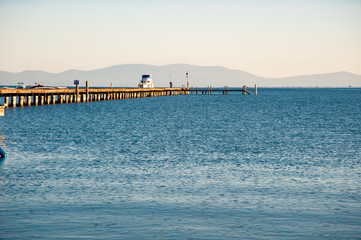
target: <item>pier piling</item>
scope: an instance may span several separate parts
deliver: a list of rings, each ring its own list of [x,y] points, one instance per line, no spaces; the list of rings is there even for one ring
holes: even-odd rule
[[[79,102],[79,84],[77,84],[76,87],[76,100],[75,101],[76,103]]]
[[[88,102],[89,98],[88,99],[89,93],[89,84],[87,80],[86,82],[86,102]]]

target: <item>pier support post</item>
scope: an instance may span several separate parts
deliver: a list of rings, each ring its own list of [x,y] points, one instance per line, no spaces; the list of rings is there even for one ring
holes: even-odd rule
[[[12,98],[12,106],[15,107],[16,107],[17,103],[17,98],[18,97],[14,96]]]
[[[77,83],[76,88],[76,97],[75,102],[78,103],[79,101],[79,86]]]
[[[24,106],[25,98],[25,96],[20,96],[19,99],[19,104],[21,107]]]
[[[86,102],[90,101],[89,100],[89,85],[87,80],[86,82]]]
[[[246,93],[246,85],[244,85],[243,88],[242,95],[245,95]]]
[[[255,95],[257,95],[257,84],[255,84]]]
[[[9,106],[9,102],[10,98],[8,96],[7,98],[6,96],[5,100],[4,104],[5,102],[5,107],[8,107]]]
[[[39,97],[40,96],[35,96],[34,99],[34,105],[38,106],[36,105],[38,105]]]
[[[27,102],[28,106],[31,106],[32,104],[32,96],[28,96]]]

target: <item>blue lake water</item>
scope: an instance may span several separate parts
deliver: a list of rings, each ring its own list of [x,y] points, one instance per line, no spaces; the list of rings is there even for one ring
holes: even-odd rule
[[[6,109],[5,117],[0,117],[0,146],[9,156],[0,165],[0,239],[361,239],[361,89],[259,89],[259,95],[243,96],[239,94],[221,95],[190,95],[18,108]]]

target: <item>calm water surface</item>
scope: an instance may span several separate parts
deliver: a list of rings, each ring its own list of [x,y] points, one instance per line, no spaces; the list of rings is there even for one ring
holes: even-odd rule
[[[200,95],[178,96],[7,109],[5,117],[0,117],[0,145],[9,155],[0,165],[0,239],[361,239],[361,89],[261,89],[258,96],[226,95]]]

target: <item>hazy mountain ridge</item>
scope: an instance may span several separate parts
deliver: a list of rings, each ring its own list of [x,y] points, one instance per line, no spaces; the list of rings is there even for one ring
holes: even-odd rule
[[[184,64],[176,64],[160,66],[147,65],[143,64],[126,64],[122,65],[117,65],[99,69],[85,71],[72,69],[59,73],[50,73],[42,71],[26,71],[15,73],[0,71],[0,85],[16,85],[17,82],[22,82],[29,86],[38,83],[45,85],[58,86],[73,86],[73,79],[79,79],[82,86],[85,85],[85,81],[89,81],[90,86],[108,86],[112,83],[114,87],[136,87],[140,79],[142,74],[152,74],[155,86],[168,86],[171,79],[173,86],[179,86],[186,85],[186,77],[185,73],[189,71],[189,77],[190,85],[196,87],[205,87],[207,86],[220,87],[227,85],[231,87],[239,87],[244,85],[251,86],[257,84],[262,87],[346,87],[350,86],[357,87],[361,87],[361,75],[358,75],[344,71],[331,73],[297,76],[293,76],[282,78],[266,78],[257,76],[241,70],[233,70],[218,66],[199,66]]]

